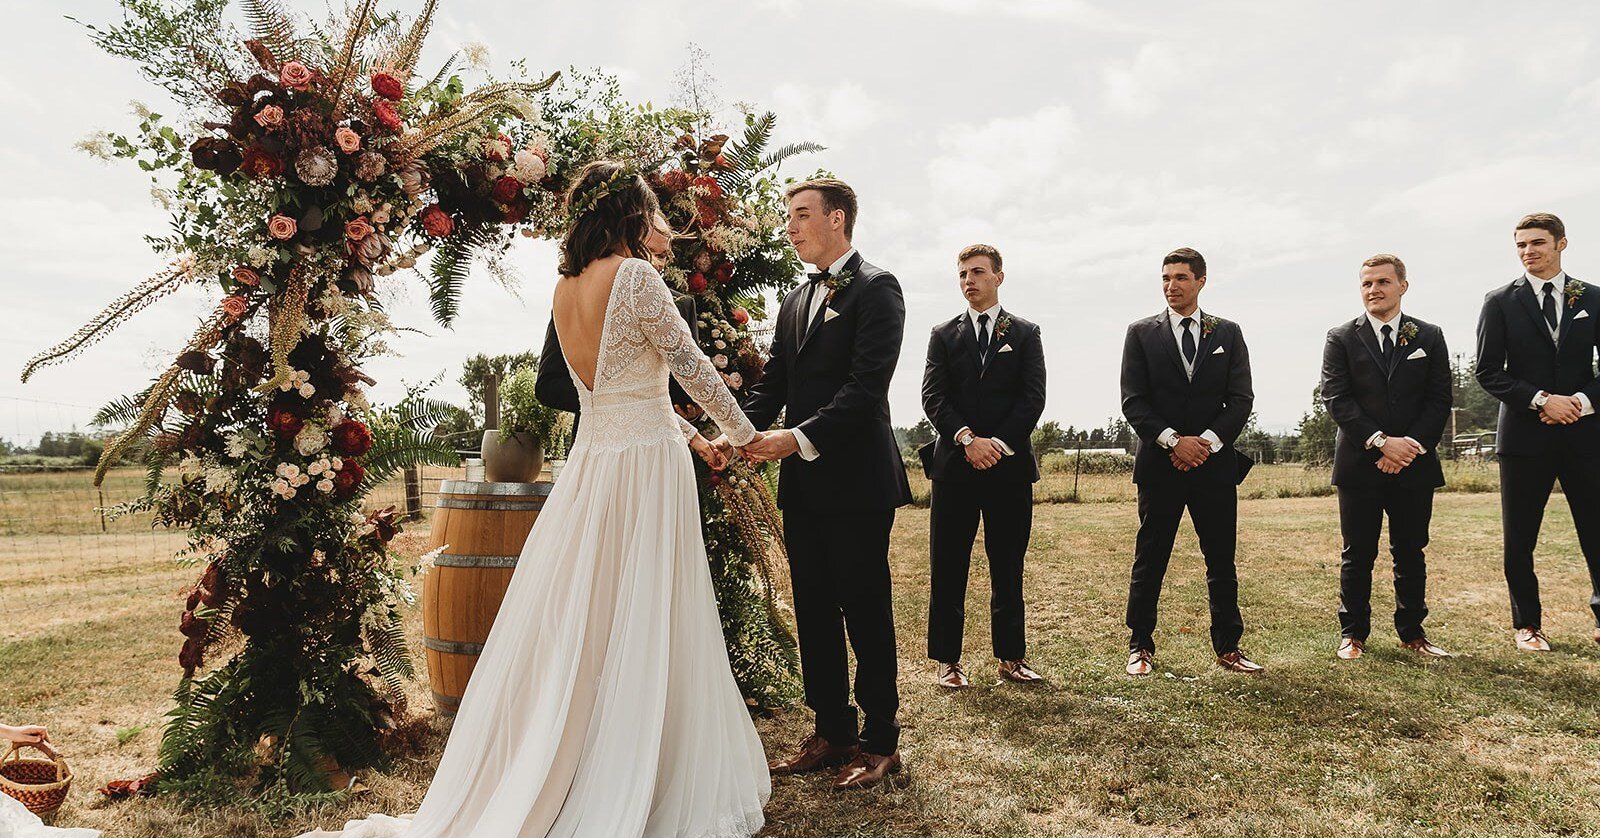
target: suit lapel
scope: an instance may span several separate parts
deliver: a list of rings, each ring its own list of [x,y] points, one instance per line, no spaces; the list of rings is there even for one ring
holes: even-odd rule
[[[1203,313],[1197,310],[1197,324],[1199,335],[1197,346],[1197,353],[1194,366],[1194,373],[1197,378],[1201,366],[1210,356],[1214,350],[1214,345],[1217,339],[1215,328],[1208,335],[1206,331]]]
[[[1558,333],[1557,346],[1559,347],[1564,344],[1574,318],[1581,310],[1575,305],[1567,304],[1568,297],[1563,287],[1562,292],[1562,304],[1563,308],[1561,320],[1558,327]],[[1574,281],[1570,275],[1566,278],[1569,282]]]
[[[815,333],[826,320],[826,312],[850,292],[860,280],[859,271],[863,258],[858,251],[846,262],[840,273],[851,273],[852,278],[850,283],[835,293],[832,301],[826,301],[818,308],[816,314],[805,327],[799,346],[799,352],[810,344]],[[827,286],[821,286],[817,293],[822,294],[826,300]]]
[[[973,373],[977,377],[981,377],[983,370],[983,365],[980,355],[980,351],[971,321],[964,311],[954,322],[957,342],[966,349],[965,353],[971,364]]]
[[[1401,343],[1401,336],[1404,332],[1406,324],[1411,320],[1403,314],[1397,323],[1397,331],[1394,337],[1394,350],[1386,370],[1386,378],[1392,379],[1394,372],[1402,362],[1406,354],[1416,350],[1410,343]],[[1420,328],[1417,334],[1420,338]]]
[[[1524,277],[1515,280],[1516,288],[1513,295],[1517,297],[1523,308],[1532,320],[1537,331],[1547,339],[1554,340],[1551,336],[1548,324],[1544,317],[1535,293],[1530,282]]]
[[[1362,315],[1356,322],[1356,335],[1359,342],[1364,346],[1380,369],[1387,370],[1387,366],[1383,358],[1379,341],[1377,336],[1372,328],[1370,320],[1366,315]]]
[[[1170,312],[1164,311],[1155,318],[1154,324],[1158,333],[1158,339],[1166,347],[1166,353],[1177,369],[1179,375],[1185,380],[1189,380],[1189,376],[1179,350],[1170,317]]]

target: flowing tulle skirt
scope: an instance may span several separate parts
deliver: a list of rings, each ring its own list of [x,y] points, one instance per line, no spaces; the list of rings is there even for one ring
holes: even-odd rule
[[[762,747],[731,673],[702,540],[691,455],[682,442],[667,441],[610,451],[579,443],[533,528],[460,708],[444,754],[419,811],[409,819],[378,815],[345,825],[344,838],[534,838],[538,836],[744,838],[760,829],[771,787]]]

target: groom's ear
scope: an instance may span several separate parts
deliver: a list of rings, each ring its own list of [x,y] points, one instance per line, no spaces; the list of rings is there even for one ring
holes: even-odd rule
[[[1002,270],[995,273],[995,283],[997,287],[1004,283],[1005,278],[1005,274]]]

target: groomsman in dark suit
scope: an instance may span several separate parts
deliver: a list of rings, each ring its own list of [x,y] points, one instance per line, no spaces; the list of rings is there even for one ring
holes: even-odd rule
[[[1358,277],[1366,313],[1331,329],[1325,342],[1320,395],[1338,427],[1332,482],[1337,487],[1343,543],[1340,578],[1340,660],[1361,658],[1371,629],[1370,592],[1384,514],[1388,515],[1396,604],[1394,623],[1403,646],[1426,657],[1446,658],[1451,654],[1427,640],[1422,624],[1427,614],[1424,550],[1428,542],[1434,491],[1445,483],[1437,451],[1452,404],[1452,378],[1445,338],[1438,327],[1402,313],[1401,300],[1409,287],[1404,264],[1397,256],[1382,253],[1364,261]]]
[[[1250,417],[1254,396],[1247,348],[1238,324],[1199,311],[1198,298],[1207,281],[1204,256],[1190,248],[1180,248],[1163,258],[1162,285],[1168,307],[1156,316],[1133,322],[1128,328],[1121,368],[1122,409],[1140,439],[1134,467],[1140,521],[1131,576],[1126,622],[1131,633],[1126,671],[1131,675],[1149,675],[1153,670],[1158,599],[1183,511],[1188,509],[1206,563],[1212,644],[1220,666],[1231,671],[1254,674],[1263,670],[1238,647],[1243,631],[1235,563],[1237,535],[1237,485],[1253,462],[1231,447]]]
[[[919,450],[925,472],[932,482],[930,546],[931,566],[928,655],[939,664],[935,683],[951,689],[969,685],[960,663],[965,613],[964,603],[975,535],[982,517],[992,590],[990,607],[992,642],[1001,678],[1023,684],[1043,680],[1026,662],[1022,567],[1031,532],[1033,484],[1039,475],[1030,440],[1045,405],[1046,373],[1039,327],[1000,307],[999,288],[1005,279],[1000,252],[986,244],[966,247],[958,256],[958,276],[967,308],[961,315],[932,329],[922,390],[923,406],[939,437]]]
[[[905,313],[902,289],[893,274],[864,260],[851,243],[858,204],[853,189],[830,177],[788,186],[788,238],[802,261],[820,269],[782,301],[762,380],[752,388],[744,409],[756,428],[769,429],[782,413],[785,426],[742,451],[757,461],[781,460],[778,501],[784,515],[784,537],[790,565],[806,704],[816,713],[816,728],[793,754],[770,763],[773,774],[808,772],[845,762],[833,785],[840,790],[871,786],[900,769],[896,648],[888,560],[889,541],[896,508],[911,501],[907,477],[890,421],[888,390],[902,343]],[[865,718],[858,734],[857,711],[851,700],[847,639],[856,656],[855,697]]]
[[[1501,401],[1496,448],[1500,465],[1504,558],[1517,649],[1545,653],[1551,648],[1542,627],[1542,612],[1533,559],[1544,511],[1554,483],[1559,480],[1570,508],[1591,580],[1591,609],[1600,624],[1600,420],[1594,415],[1600,392],[1595,370],[1600,341],[1600,288],[1566,275],[1560,258],[1567,245],[1564,223],[1551,213],[1534,213],[1519,220],[1513,237],[1526,273],[1486,296],[1478,326],[1476,378],[1484,389]],[[1600,644],[1599,627],[1591,637]]]

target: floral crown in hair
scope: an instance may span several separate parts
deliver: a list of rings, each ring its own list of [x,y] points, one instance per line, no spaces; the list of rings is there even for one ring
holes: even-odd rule
[[[631,167],[621,166],[611,176],[600,182],[573,194],[569,207],[569,217],[575,222],[584,215],[595,209],[599,202],[611,195],[621,191],[624,185],[632,186],[637,174]]]

